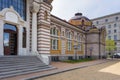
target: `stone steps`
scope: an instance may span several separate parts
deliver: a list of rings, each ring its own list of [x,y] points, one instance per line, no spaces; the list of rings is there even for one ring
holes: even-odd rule
[[[5,57],[0,57],[0,80],[2,78],[14,76],[28,73],[36,72],[50,69],[52,69],[54,68],[49,65],[44,64],[39,58],[36,57],[38,56],[3,56]]]

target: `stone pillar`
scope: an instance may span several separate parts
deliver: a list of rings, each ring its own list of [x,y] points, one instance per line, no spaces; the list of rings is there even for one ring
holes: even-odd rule
[[[33,2],[33,6],[32,15],[32,47],[31,45],[32,49],[32,52],[37,52],[37,14],[39,10],[39,4],[35,2]]]
[[[23,39],[22,41],[23,36],[22,38],[23,35],[22,34],[23,30],[22,32],[22,26],[19,25],[18,28],[18,45],[19,43],[18,48],[18,55],[23,55],[22,52],[22,46],[23,42],[22,44]]]
[[[2,19],[0,17],[0,57],[2,55],[3,57],[4,54],[4,50],[3,41],[3,37],[4,33],[3,35],[4,31],[4,24]]]

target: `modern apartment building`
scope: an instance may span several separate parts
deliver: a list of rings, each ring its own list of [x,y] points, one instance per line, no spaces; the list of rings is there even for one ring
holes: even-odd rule
[[[106,39],[110,39],[115,41],[116,43],[117,50],[115,51],[120,52],[120,12],[119,12],[117,13],[116,13],[104,16],[93,19],[92,18],[93,25],[97,26],[99,28],[104,26],[105,27],[106,27],[107,34]]]

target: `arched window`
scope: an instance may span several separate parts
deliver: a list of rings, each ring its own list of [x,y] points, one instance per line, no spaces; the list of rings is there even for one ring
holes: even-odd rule
[[[14,6],[13,7],[25,21],[26,19],[26,0],[0,0],[0,11],[5,8],[10,8],[10,6]]]
[[[71,32],[68,32],[67,34],[67,38],[70,39],[72,39],[72,35]]]
[[[59,43],[58,36],[58,30],[54,27],[55,28],[51,28],[50,32],[52,37],[51,40],[51,49],[54,50],[58,50],[58,41]]]
[[[52,36],[58,36],[58,30],[54,27],[55,28],[51,28],[50,32]]]
[[[22,44],[23,48],[26,48],[26,29],[27,28],[23,27],[23,42],[22,40],[23,43]]]

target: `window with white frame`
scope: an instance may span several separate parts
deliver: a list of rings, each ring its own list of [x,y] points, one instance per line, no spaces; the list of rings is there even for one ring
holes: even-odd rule
[[[71,32],[68,32],[67,34],[67,38],[68,40],[67,41],[68,51],[71,51],[72,49],[72,36]]]
[[[58,30],[54,27],[55,28],[51,28],[50,33],[52,36],[58,36]]]
[[[51,49],[54,50],[58,50],[58,39],[56,38],[52,38],[51,41]]]
[[[78,51],[81,51],[81,45],[80,41],[81,43],[81,38],[79,34],[78,37],[78,41],[77,39],[78,43]]]
[[[51,49],[54,50],[58,50],[58,41],[59,43],[58,38],[58,30],[54,27],[55,28],[51,28],[50,33],[52,37],[51,40]]]
[[[77,40],[79,43],[81,40],[79,34]]]

